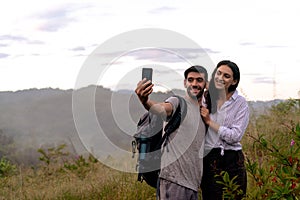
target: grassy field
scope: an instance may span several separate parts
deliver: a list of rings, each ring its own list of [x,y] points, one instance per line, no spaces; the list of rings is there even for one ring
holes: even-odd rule
[[[155,190],[142,183],[136,181],[136,174],[124,173],[114,170],[105,166],[98,162],[92,161],[86,159],[82,162],[71,166],[66,166],[56,163],[47,165],[39,169],[24,169],[18,168],[16,174],[1,178],[0,189],[0,199],[35,199],[39,200],[52,199],[75,199],[108,199],[155,199]]]
[[[50,199],[65,200],[90,199],[119,200],[138,200],[155,199],[155,190],[144,183],[137,182],[137,174],[125,173],[106,167],[91,156],[87,157],[79,156],[75,158],[71,158],[65,150],[65,146],[63,145],[53,148],[37,150],[41,154],[39,167],[33,168],[17,166],[12,164],[7,160],[2,158],[0,161],[0,199],[8,200],[13,199],[23,200],[27,199],[42,200]],[[248,183],[248,190],[245,199],[299,199],[300,195],[300,144],[300,108],[299,101],[294,100],[290,100],[272,107],[267,114],[256,116],[252,116],[249,126],[242,142],[247,161]],[[233,199],[238,190],[232,177],[223,176],[224,194],[228,199]]]

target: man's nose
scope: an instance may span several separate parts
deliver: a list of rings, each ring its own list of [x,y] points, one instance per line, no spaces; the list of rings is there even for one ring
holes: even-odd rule
[[[198,83],[198,81],[196,79],[192,81],[192,85],[197,85]]]

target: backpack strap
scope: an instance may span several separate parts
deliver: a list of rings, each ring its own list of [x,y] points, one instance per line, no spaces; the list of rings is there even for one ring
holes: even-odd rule
[[[184,98],[176,95],[175,98],[176,96],[179,100],[179,104],[173,115],[167,124],[164,129],[165,134],[169,135],[171,133],[177,129],[180,125],[181,123],[184,119],[186,115],[187,111],[187,104]]]
[[[187,104],[184,98],[180,96],[175,95],[179,100],[179,104],[173,115],[167,124],[164,129],[164,134],[159,145],[162,145],[165,140],[164,147],[168,141],[170,134],[176,130],[184,119],[186,115],[187,111]]]

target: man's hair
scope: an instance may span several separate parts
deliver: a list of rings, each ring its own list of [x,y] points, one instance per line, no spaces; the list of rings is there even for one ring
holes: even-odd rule
[[[185,70],[184,75],[184,76],[186,80],[188,75],[190,72],[203,73],[205,76],[205,81],[209,80],[208,79],[208,74],[206,69],[202,66],[198,65],[193,65],[195,66],[192,66]]]

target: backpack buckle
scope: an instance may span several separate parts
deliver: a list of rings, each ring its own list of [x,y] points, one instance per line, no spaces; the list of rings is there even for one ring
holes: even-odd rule
[[[132,141],[132,158],[134,158],[136,151],[136,141]]]

